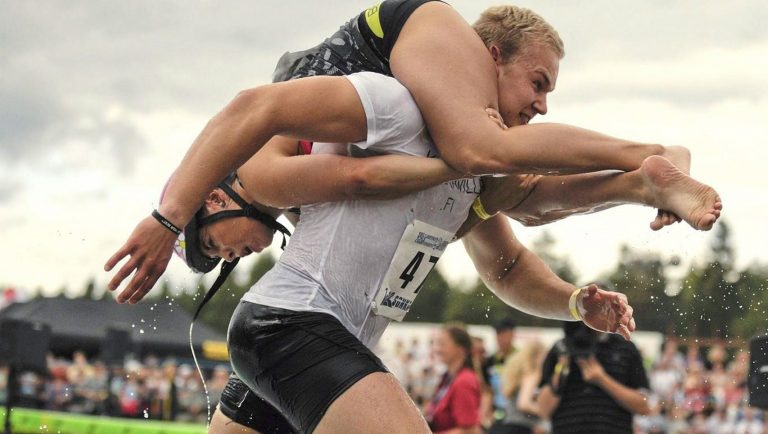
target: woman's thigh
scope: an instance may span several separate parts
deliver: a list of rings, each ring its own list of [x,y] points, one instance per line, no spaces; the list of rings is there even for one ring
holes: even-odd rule
[[[446,153],[445,145],[452,146],[469,145],[471,137],[481,137],[486,133],[481,130],[487,128],[489,133],[498,133],[498,127],[487,121],[486,107],[498,108],[498,90],[495,64],[487,49],[472,27],[449,5],[439,2],[429,2],[416,9],[405,24],[391,53],[390,64],[393,75],[408,88],[416,101],[441,152]]]

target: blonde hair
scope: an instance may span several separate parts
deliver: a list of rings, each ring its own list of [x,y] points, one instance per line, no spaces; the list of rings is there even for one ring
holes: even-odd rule
[[[559,58],[563,58],[565,54],[564,45],[557,31],[539,15],[528,9],[510,5],[491,7],[485,10],[473,25],[474,29],[489,49],[492,44],[498,45],[501,50],[502,60],[506,62],[513,60],[524,51],[525,47],[532,44],[543,44],[552,49]]]
[[[544,345],[538,341],[533,341],[528,343],[519,350],[514,353],[506,362],[504,366],[503,377],[503,391],[506,396],[511,396],[518,390],[524,377],[531,374],[536,373],[542,369],[539,365],[539,361],[540,357],[545,350]]]

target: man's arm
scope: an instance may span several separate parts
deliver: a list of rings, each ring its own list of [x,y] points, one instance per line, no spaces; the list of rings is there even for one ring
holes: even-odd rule
[[[548,384],[541,388],[540,392],[537,398],[537,401],[539,409],[539,416],[545,419],[549,419],[559,405],[561,398],[553,392],[552,387]]]
[[[205,196],[219,181],[254,155],[273,136],[281,134],[292,137],[331,142],[354,142],[365,140],[367,131],[366,116],[356,90],[345,77],[313,77],[306,79],[268,85],[241,92],[219,113],[210,121],[193,143],[166,186],[164,200],[157,211],[178,228],[183,228],[202,204]],[[139,302],[166,269],[177,236],[149,215],[139,223],[126,242],[105,264],[104,271],[110,271],[126,257],[130,257],[109,282],[108,289],[114,290],[135,271],[128,285],[117,297],[118,302]]]
[[[506,218],[497,215],[476,226],[462,239],[468,253],[485,284],[505,303],[524,312],[541,317],[569,321],[574,320],[577,314],[590,327],[599,331],[619,333],[627,339],[635,328],[632,308],[628,304],[624,295],[619,293],[603,291],[593,284],[581,289],[576,293],[576,287],[561,279],[538,257],[527,249],[516,239]],[[575,306],[570,302],[573,295]]]
[[[526,313],[541,317],[569,321],[574,320],[568,308],[569,299],[575,287],[556,276],[542,260],[523,246],[516,238],[506,217],[497,215],[476,226],[462,238],[465,248],[485,284],[504,302]]]
[[[563,369],[569,366],[569,360],[567,356],[558,354],[554,346],[547,355],[544,361],[542,369],[542,377],[540,385],[540,392],[536,400],[539,410],[539,416],[545,419],[549,419],[559,405],[561,400],[560,396],[553,391],[560,388],[560,382],[568,376],[563,373]]]
[[[606,373],[599,361],[594,356],[588,359],[581,359],[576,361],[581,370],[583,379],[587,382],[597,385],[612,397],[621,406],[631,413],[636,414],[646,415],[650,413],[650,409],[648,405],[647,396],[638,390],[627,386],[621,383]]]

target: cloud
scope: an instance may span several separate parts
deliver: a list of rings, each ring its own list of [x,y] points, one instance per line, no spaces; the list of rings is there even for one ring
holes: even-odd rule
[[[26,2],[9,2],[0,16],[0,155],[0,165],[11,165],[47,157],[52,152],[67,152],[72,143],[84,142],[107,163],[122,172],[133,170],[136,156],[146,149],[147,141],[135,119],[152,112],[183,110],[210,117],[241,89],[266,82],[278,57],[285,51],[303,49],[316,43],[361,8],[349,0],[335,9],[314,2],[288,1],[277,6],[257,2],[233,1],[223,6],[217,2],[202,2],[194,5],[181,1],[159,2],[105,2],[73,1],[40,8]],[[317,23],[317,30],[305,25],[290,25],[294,22]]]
[[[599,60],[571,71],[564,61],[558,92],[564,100],[585,100],[598,101],[605,99],[659,100],[682,106],[701,106],[729,100],[741,100],[756,101],[768,99],[768,89],[764,85],[766,81],[764,73],[768,65],[768,60],[764,55],[768,50],[768,39],[758,43],[730,49],[714,48],[701,48],[677,57],[651,60],[639,59],[631,61],[617,62],[613,60]]]

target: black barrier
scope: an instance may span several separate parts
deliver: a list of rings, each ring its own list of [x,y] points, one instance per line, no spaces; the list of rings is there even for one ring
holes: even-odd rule
[[[759,336],[750,340],[750,367],[748,380],[749,400],[749,405],[755,407],[763,409],[768,409],[768,336]]]
[[[106,330],[106,334],[105,338],[102,342],[101,349],[101,358],[107,366],[111,367],[124,365],[126,355],[133,352],[131,334],[130,330],[117,327],[111,327]]]
[[[5,434],[13,433],[10,416],[15,402],[18,385],[17,374],[22,371],[34,371],[43,375],[47,374],[48,370],[46,357],[50,342],[50,326],[45,324],[13,319],[8,319],[0,323],[0,361],[9,367],[7,384],[6,413],[4,428]]]
[[[47,373],[47,365],[46,356],[49,348],[51,331],[49,325],[13,319],[8,319],[0,323],[0,361],[21,371],[33,371],[43,374]]]

